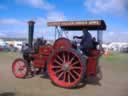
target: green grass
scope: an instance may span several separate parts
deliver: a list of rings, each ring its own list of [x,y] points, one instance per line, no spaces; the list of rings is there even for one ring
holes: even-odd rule
[[[101,60],[108,63],[119,64],[128,64],[128,54],[120,53],[112,53],[111,55],[107,57],[103,56]]]
[[[17,58],[18,58],[22,56],[20,53],[10,52],[0,52],[0,64],[7,64],[11,63]]]
[[[102,56],[102,58],[100,60],[101,64],[105,64],[111,67],[111,69],[115,70],[117,73],[117,71],[124,72],[128,72],[128,54],[120,53],[112,53],[110,56],[106,57],[107,56]]]

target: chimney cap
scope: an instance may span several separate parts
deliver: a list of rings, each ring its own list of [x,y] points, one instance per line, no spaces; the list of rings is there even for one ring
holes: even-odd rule
[[[35,21],[31,20],[27,22],[29,23],[27,24],[35,24]]]

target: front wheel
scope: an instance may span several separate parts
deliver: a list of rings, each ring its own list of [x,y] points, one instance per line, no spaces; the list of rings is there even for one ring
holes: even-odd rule
[[[12,65],[12,71],[15,77],[18,78],[25,78],[27,76],[28,72],[28,68],[27,61],[26,61],[23,59],[19,58],[15,60]]]
[[[47,67],[49,76],[52,82],[61,87],[68,88],[76,87],[81,81],[84,77],[86,66],[85,67],[85,62],[82,61],[81,56],[79,53],[76,53],[78,52],[72,49],[68,50],[70,49],[61,49],[57,51],[53,53],[53,54],[50,59]]]

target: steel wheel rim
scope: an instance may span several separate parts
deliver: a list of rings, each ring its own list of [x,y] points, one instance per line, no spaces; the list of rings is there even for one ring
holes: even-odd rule
[[[48,68],[50,75],[50,77],[53,81],[54,82],[58,85],[64,87],[71,87],[78,83],[81,80],[82,76],[82,70],[83,70],[81,62],[79,58],[79,56],[76,56],[78,55],[74,53],[66,50],[66,52],[64,49],[63,51],[57,52],[53,57],[51,60],[50,64],[49,64]]]
[[[27,72],[27,68],[25,62],[24,61],[19,59],[19,60],[14,61],[13,65],[12,68],[13,66],[13,71],[14,75],[18,78],[24,78]]]

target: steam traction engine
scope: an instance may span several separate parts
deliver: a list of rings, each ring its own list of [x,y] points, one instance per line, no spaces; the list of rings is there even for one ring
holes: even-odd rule
[[[71,88],[76,86],[80,83],[81,83],[83,79],[88,78],[91,76],[92,76],[96,77],[98,73],[97,70],[98,62],[97,62],[99,58],[101,55],[101,49],[99,46],[99,49],[90,49],[89,54],[91,55],[84,54],[80,51],[78,50],[78,46],[73,44],[72,41],[62,36],[62,33],[57,29],[59,28],[66,31],[79,31],[84,29],[91,30],[97,30],[97,37],[99,44],[100,45],[101,45],[101,39],[102,33],[101,31],[106,29],[106,26],[104,21],[102,20],[91,20],[87,21],[72,21],[52,22],[48,22],[48,26],[55,26],[56,30],[55,33],[55,37],[60,37],[56,39],[52,45],[46,43],[42,45],[39,45],[37,50],[35,51],[33,43],[34,22],[35,21],[29,21],[29,41],[28,45],[23,54],[23,57],[25,58],[19,58],[14,61],[12,65],[12,71],[15,77],[18,78],[25,78],[30,74],[36,73],[41,71],[42,70],[46,70],[52,82],[57,85],[61,87],[67,88]],[[33,71],[33,68],[37,70]]]

